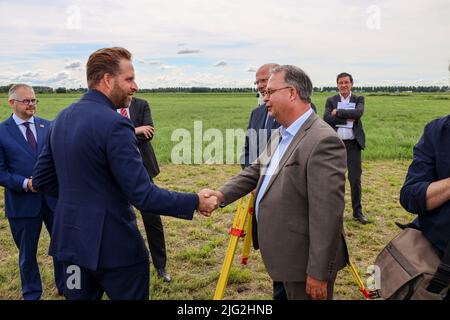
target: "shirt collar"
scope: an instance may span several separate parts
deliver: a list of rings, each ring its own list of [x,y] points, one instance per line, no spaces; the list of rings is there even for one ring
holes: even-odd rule
[[[114,110],[116,110],[117,109],[109,98],[101,92],[95,89],[90,89],[89,91],[82,96],[80,100],[86,99],[89,100],[93,100]]]
[[[344,98],[340,93],[339,95],[341,99],[341,101],[345,101],[346,100],[350,101],[351,95],[352,97],[352,93],[351,90],[347,98]]]
[[[290,125],[287,129],[282,126],[280,128],[280,133],[283,139],[284,139],[290,136],[294,137],[300,129],[301,127],[313,112],[311,108],[307,111]]]
[[[15,122],[17,126],[21,125],[26,122],[28,122],[32,124],[34,124],[34,117],[33,115],[30,119],[26,120],[23,120],[17,116],[17,115],[13,113],[12,117]]]

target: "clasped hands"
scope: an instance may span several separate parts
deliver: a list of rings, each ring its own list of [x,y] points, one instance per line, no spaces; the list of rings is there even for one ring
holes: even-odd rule
[[[33,187],[32,182],[32,178],[31,176],[28,180],[27,185],[28,190],[34,193],[38,191],[34,188]]]
[[[219,191],[215,191],[210,189],[203,189],[198,193],[199,199],[199,205],[197,209],[198,212],[203,215],[209,217],[213,211],[217,209],[218,208],[220,203],[222,203],[224,199],[224,195]]]
[[[149,125],[145,125],[145,126],[136,127],[135,130],[135,134],[138,135],[142,134],[143,135],[148,139],[150,139],[153,137],[154,133],[154,127],[153,127]]]

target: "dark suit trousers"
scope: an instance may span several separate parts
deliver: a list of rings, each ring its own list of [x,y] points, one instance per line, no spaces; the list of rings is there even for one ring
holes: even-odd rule
[[[276,300],[287,300],[287,297],[283,282],[277,281],[273,281],[273,299]]]
[[[343,140],[347,151],[347,159],[348,175],[348,179],[350,184],[351,192],[353,215],[360,213],[362,213],[361,198],[362,189],[361,188],[361,177],[362,173],[361,156],[361,148],[356,140]]]
[[[38,243],[42,227],[43,221],[50,235],[51,235],[54,213],[46,204],[43,199],[41,211],[38,216],[27,218],[8,218],[10,227],[14,241],[19,251],[19,265],[22,289],[22,293],[24,300],[36,300],[40,299],[42,292],[42,285],[37,260]],[[58,291],[62,292],[64,287],[64,275],[62,263],[58,262],[55,258],[53,260],[55,281]]]
[[[141,212],[148,242],[150,252],[153,264],[157,270],[158,269],[165,268],[167,259],[166,252],[165,240],[163,227],[161,219],[159,215],[146,212]]]
[[[105,292],[110,300],[149,300],[149,261],[147,260],[133,265],[124,267],[105,269],[100,269],[93,271],[82,267],[76,266],[68,262],[64,262],[65,278],[65,282],[64,295],[67,300],[101,300]]]
[[[306,292],[306,282],[284,282],[284,285],[286,292],[288,300],[311,300],[311,298]],[[335,278],[333,278],[333,279],[329,281],[327,288],[327,300],[332,300],[333,298],[333,294]]]
[[[141,212],[144,225],[147,237],[148,244],[153,264],[157,270],[158,269],[165,268],[167,259],[165,241],[163,225],[161,219],[159,215],[148,212]]]

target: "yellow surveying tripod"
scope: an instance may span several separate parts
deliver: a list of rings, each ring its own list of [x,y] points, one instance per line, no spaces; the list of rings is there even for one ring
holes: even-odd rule
[[[244,198],[241,198],[238,203],[237,212],[230,230],[231,237],[228,246],[214,296],[213,300],[222,300],[224,295],[225,288],[226,288],[232,264],[235,254],[239,238],[244,238],[243,254],[242,255],[241,264],[247,265],[252,240],[252,222],[254,195],[251,193],[248,199],[244,204]]]
[[[213,300],[222,300],[223,298],[225,289],[228,281],[231,268],[236,251],[239,238],[244,238],[243,249],[241,259],[241,265],[247,265],[252,242],[252,218],[254,211],[253,205],[254,201],[254,195],[250,194],[249,198],[244,203],[244,198],[240,198],[238,205],[236,214],[230,232],[231,237],[228,246],[214,296]],[[347,265],[356,281],[359,289],[366,299],[376,298],[375,292],[370,292],[367,290],[354,265],[349,258],[348,251],[346,247],[346,257]]]

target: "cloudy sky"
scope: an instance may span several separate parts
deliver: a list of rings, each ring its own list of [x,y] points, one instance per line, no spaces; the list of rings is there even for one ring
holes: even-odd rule
[[[0,0],[0,85],[18,82],[52,86],[85,87],[85,63],[90,53],[97,49],[108,46],[124,46],[133,53],[138,85],[142,88],[185,86],[234,87],[252,87],[256,68],[267,61],[300,66],[310,75],[315,86],[334,85],[336,74],[344,70],[353,74],[357,85],[447,85],[449,81],[450,45],[450,0],[346,0],[279,0],[275,1],[237,0],[74,0],[62,1]]]

